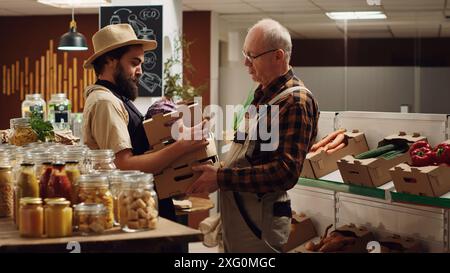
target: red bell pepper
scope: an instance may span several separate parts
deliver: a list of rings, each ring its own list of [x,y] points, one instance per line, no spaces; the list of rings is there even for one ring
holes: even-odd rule
[[[417,149],[424,147],[429,149],[432,150],[432,148],[427,141],[421,140],[422,141],[418,141],[412,144],[409,150],[411,156],[413,154],[411,153]]]
[[[434,148],[433,153],[433,161],[438,165],[443,163],[450,164],[450,144],[444,143],[442,143],[440,144]]]
[[[415,150],[411,152],[412,165],[416,167],[428,166],[433,164],[433,154],[432,150],[426,147],[422,147]]]

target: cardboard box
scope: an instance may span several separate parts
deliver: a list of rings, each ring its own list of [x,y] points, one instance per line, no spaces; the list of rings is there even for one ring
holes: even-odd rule
[[[315,228],[310,218],[302,214],[298,215],[299,214],[293,214],[292,218],[291,227],[291,231],[287,243],[283,247],[283,252],[287,252],[294,249],[309,240],[317,236]]]
[[[392,180],[389,169],[401,163],[406,162],[410,163],[411,159],[409,153],[405,151],[405,153],[392,159],[388,160],[381,157],[377,158],[361,159],[357,159],[352,155],[348,155],[337,161],[338,168],[345,183],[371,187],[378,187]],[[427,139],[416,133],[412,135],[408,135],[401,131],[399,134],[391,135],[386,137],[381,141],[379,142],[378,147],[397,142],[405,142],[409,145],[420,140],[425,140]]]
[[[178,119],[182,118],[185,126],[190,127],[194,125],[199,122],[195,117],[202,117],[200,105],[196,103],[194,103],[187,106],[183,106],[189,108],[190,114],[189,118],[182,114],[188,112],[181,106],[176,108],[180,111],[175,111],[170,113],[164,114],[158,114],[154,115],[151,119],[145,120],[143,123],[144,128],[149,144],[153,152],[161,149],[170,144],[172,139],[173,140],[171,132],[172,128],[171,124]],[[187,123],[190,119],[190,124]]]
[[[422,252],[422,249],[419,242],[416,240],[412,238],[408,237],[403,238],[400,236],[395,234],[390,236],[382,238],[379,242],[381,247],[380,252],[381,253],[418,253]]]
[[[201,173],[192,171],[193,166],[201,164],[210,164],[219,168],[220,165],[214,140],[209,138],[209,144],[205,149],[199,150],[185,155],[177,160],[169,167],[163,170],[163,172],[154,176],[156,189],[159,197],[161,199],[167,198],[173,196],[184,194],[189,186],[200,177]]]
[[[344,140],[347,144],[345,147],[331,154],[328,154],[323,150],[317,153],[308,153],[304,161],[302,172],[300,176],[310,178],[319,178],[339,169],[338,168],[336,161],[347,155],[355,155],[359,154],[368,150],[368,145],[364,133],[359,132],[355,130],[351,132],[344,132],[345,140]]]
[[[332,232],[337,232],[347,237],[351,237],[355,238],[354,244],[344,246],[341,250],[333,252],[331,253],[367,253],[367,244],[374,239],[373,233],[369,231],[364,227],[358,227],[353,224],[345,225],[340,227]],[[305,247],[308,242],[307,242],[291,251],[297,253],[322,253],[320,252],[315,252],[307,250]],[[317,244],[320,240],[320,237],[315,237],[315,239],[309,240]]]
[[[449,192],[450,190],[450,167],[443,164],[439,166],[412,167],[407,164],[400,164],[390,169],[390,173],[393,179],[396,191],[399,192],[432,197],[439,197]]]

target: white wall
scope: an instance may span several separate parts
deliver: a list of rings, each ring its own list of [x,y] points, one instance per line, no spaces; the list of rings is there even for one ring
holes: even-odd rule
[[[415,67],[347,67],[347,96],[345,96],[345,74],[344,67],[294,67],[294,72],[314,94],[318,101],[321,111],[341,111],[345,110],[356,111],[400,112],[400,105],[407,104],[414,111],[415,98],[414,91],[417,87],[420,95],[417,102],[420,106],[420,113],[450,113],[450,68],[435,68],[429,67],[420,69],[420,80],[415,82]],[[219,96],[220,105],[233,104],[238,104],[244,101],[251,87],[255,87],[242,62],[231,62],[220,67]],[[345,109],[345,97],[347,97],[347,109]],[[220,50],[224,50],[227,46],[222,46]],[[416,82],[420,82],[420,86],[415,86]]]
[[[168,46],[167,43],[169,41],[173,42],[175,38],[182,32],[182,2],[178,0],[112,0],[112,5],[117,6],[124,5],[128,6],[137,5],[145,5],[149,6],[154,5],[163,5],[163,44],[157,46],[161,46],[164,48],[163,53],[163,62],[169,57],[167,54],[170,50],[173,45]],[[145,114],[148,108],[158,98],[142,97],[137,99],[134,103],[139,110],[144,114]],[[173,72],[177,72],[181,73],[183,67],[179,66],[175,67]]]

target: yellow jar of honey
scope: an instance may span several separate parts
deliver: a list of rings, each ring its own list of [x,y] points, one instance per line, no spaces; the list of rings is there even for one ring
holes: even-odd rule
[[[47,237],[51,238],[58,237],[66,237],[72,235],[72,209],[70,206],[70,202],[66,200],[60,200],[57,199],[53,200],[49,200],[46,205],[44,219],[45,217],[45,229]]]
[[[42,202],[41,198],[21,198],[20,201],[19,218],[20,216],[19,228],[19,232],[22,237],[31,237],[38,238],[44,236],[44,211],[42,206]]]

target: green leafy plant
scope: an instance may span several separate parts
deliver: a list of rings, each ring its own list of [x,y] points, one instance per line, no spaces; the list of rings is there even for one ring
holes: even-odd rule
[[[54,133],[52,124],[48,121],[44,121],[44,120],[41,115],[41,114],[36,111],[32,111],[31,114],[30,120],[31,128],[35,131],[38,136],[38,139],[43,142],[48,141],[53,141],[54,139]]]
[[[195,73],[195,69],[192,64],[190,58],[190,53],[189,49],[193,42],[186,41],[185,37],[180,37],[174,40],[174,51],[171,57],[164,62],[164,96],[172,101],[176,98],[188,102],[193,101],[194,97],[200,96],[204,89],[206,88],[207,84],[203,84],[197,87],[193,86],[187,77],[182,78],[182,74],[172,72],[172,67],[179,65],[183,65],[183,70],[185,75],[188,74],[192,75]]]

